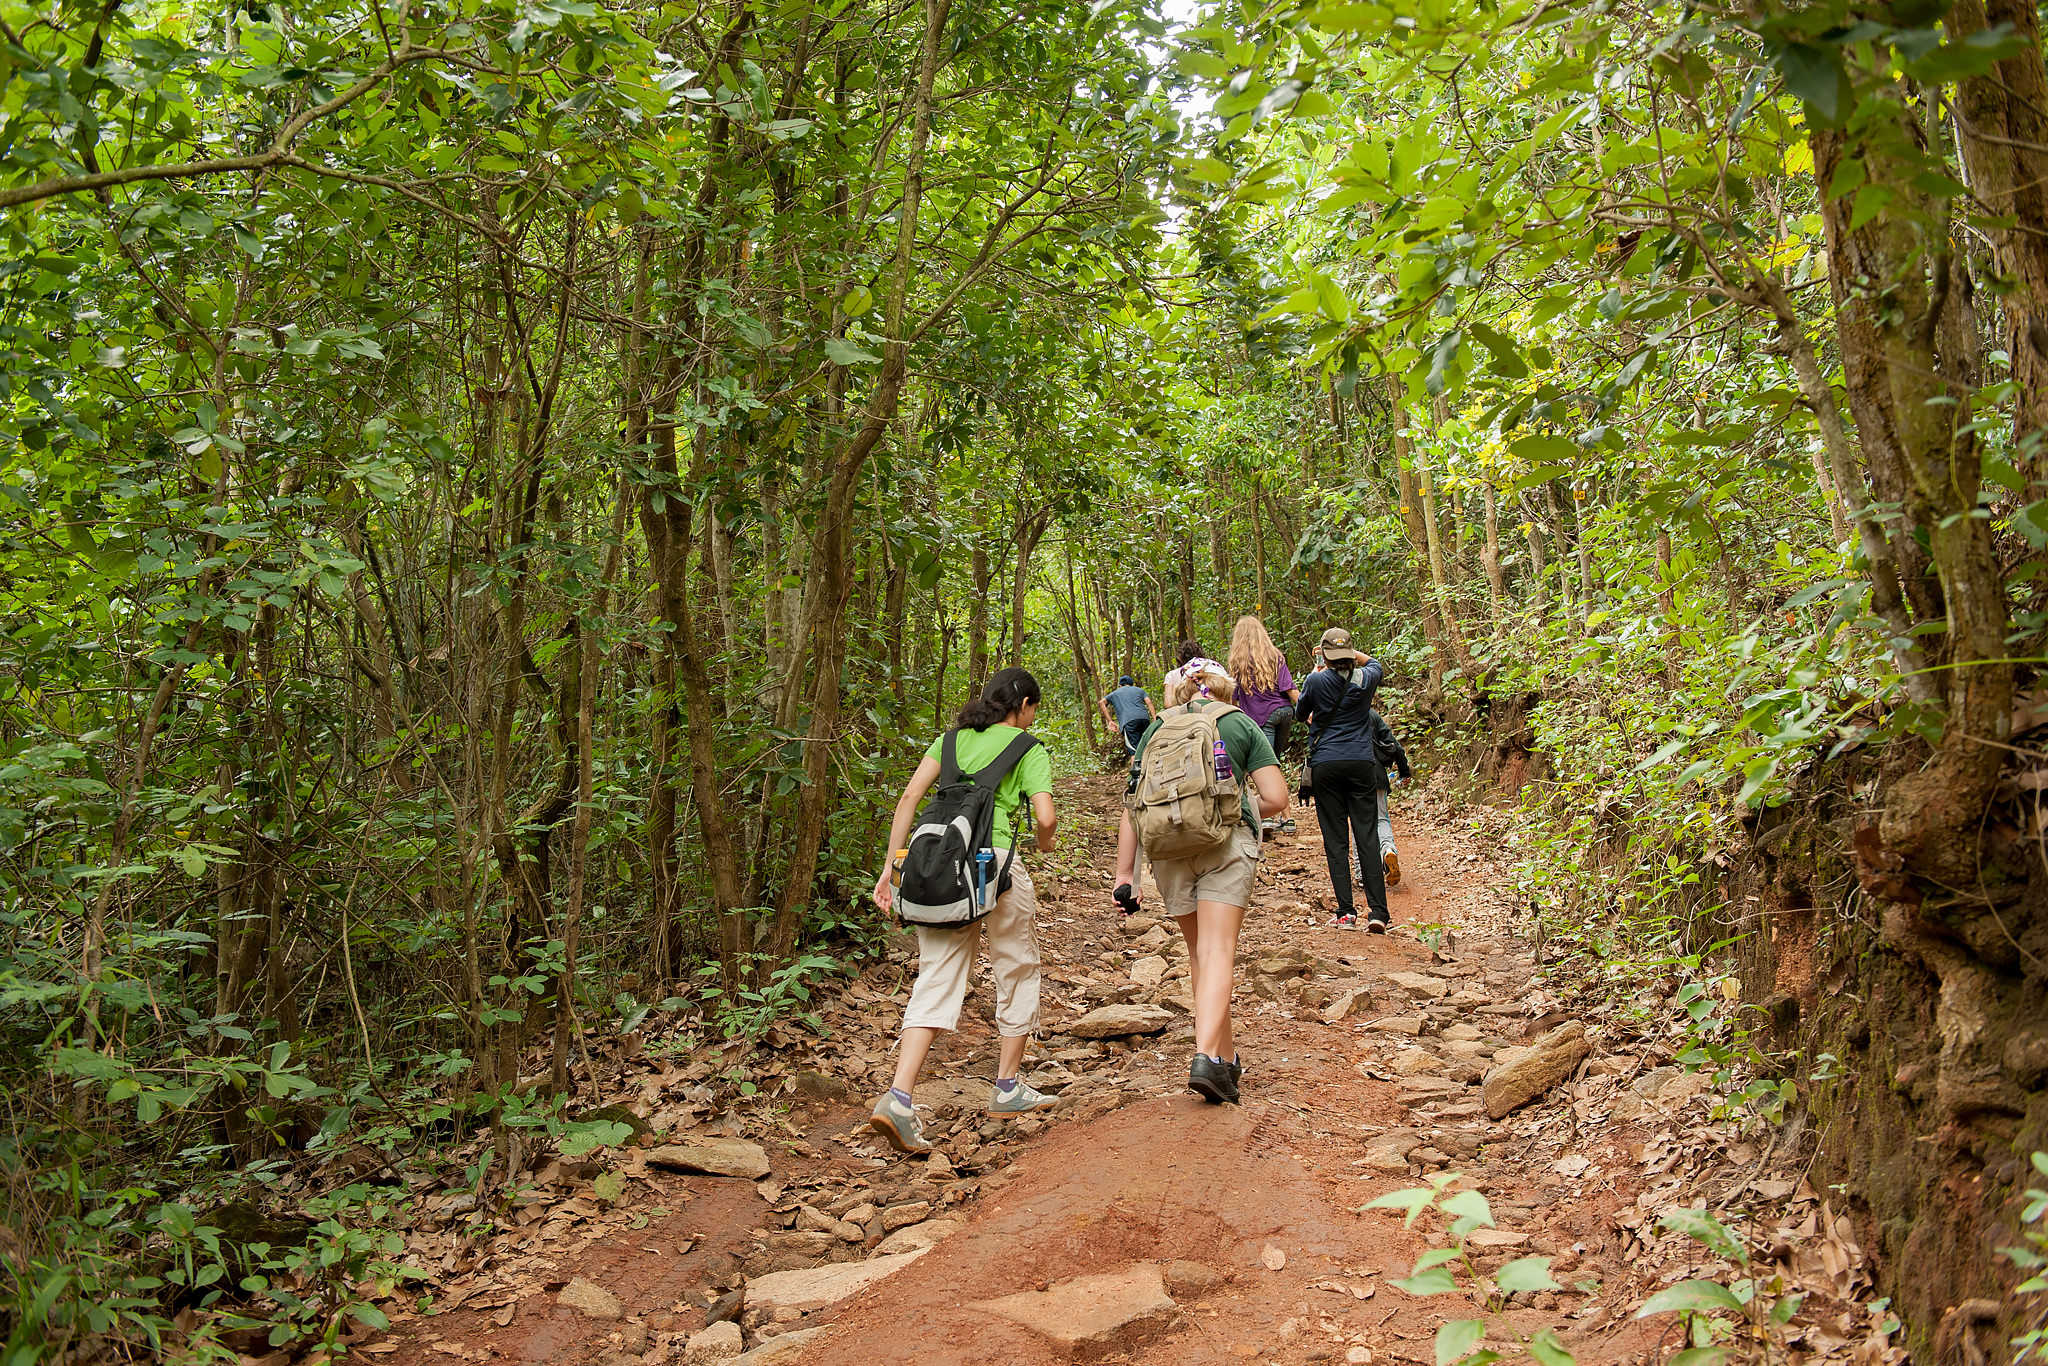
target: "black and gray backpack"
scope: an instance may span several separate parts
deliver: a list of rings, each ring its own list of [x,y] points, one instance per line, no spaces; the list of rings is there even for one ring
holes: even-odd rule
[[[1039,741],[1029,734],[1017,735],[993,761],[972,775],[963,774],[957,762],[957,729],[946,732],[941,744],[941,769],[937,783],[910,834],[895,903],[900,918],[907,924],[949,929],[974,923],[987,916],[1010,883],[1009,860],[1003,858],[999,874],[995,863],[977,864],[978,852],[993,848],[992,837],[997,791],[1010,772]]]

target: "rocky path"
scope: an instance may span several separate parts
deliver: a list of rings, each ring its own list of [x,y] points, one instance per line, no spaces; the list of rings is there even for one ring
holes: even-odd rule
[[[1047,1031],[1027,1074],[1063,1101],[1045,1115],[996,1120],[983,1113],[994,1052],[993,1001],[984,977],[956,1035],[941,1040],[917,1094],[941,1153],[908,1161],[884,1149],[862,1126],[868,1100],[887,1080],[890,1042],[913,965],[900,951],[838,998],[827,1045],[805,1035],[788,1045],[822,1057],[761,1102],[711,1115],[668,1059],[624,1068],[640,1085],[621,1091],[670,1141],[609,1162],[553,1165],[503,1232],[460,1216],[414,1251],[449,1248],[453,1306],[434,1316],[399,1315],[393,1332],[358,1349],[406,1362],[554,1361],[646,1366],[718,1361],[826,1366],[1064,1361],[1434,1363],[1442,1324],[1484,1317],[1488,1345],[1509,1354],[1539,1333],[1585,1363],[1653,1361],[1684,1344],[1676,1316],[1631,1317],[1654,1289],[1692,1277],[1733,1279],[1727,1259],[1658,1221],[1672,1210],[1710,1204],[1780,1256],[1773,1273],[1809,1292],[1779,1340],[1818,1359],[1892,1360],[1880,1311],[1858,1302],[1860,1256],[1852,1229],[1799,1180],[1791,1147],[1713,1119],[1699,1078],[1672,1067],[1667,984],[1597,1013],[1538,968],[1496,889],[1487,816],[1419,798],[1397,815],[1406,879],[1392,897],[1397,932],[1384,938],[1330,928],[1321,849],[1306,810],[1301,835],[1272,840],[1242,950],[1237,1008],[1246,1074],[1242,1107],[1205,1107],[1184,1090],[1192,1039],[1180,942],[1168,924],[1120,918],[1107,898],[1115,780],[1093,778],[1063,789],[1063,850],[1040,867]],[[1456,1292],[1416,1296],[1396,1286],[1429,1250],[1452,1242],[1434,1213],[1407,1228],[1399,1212],[1361,1206],[1429,1180],[1485,1196],[1487,1220],[1468,1231]],[[1533,1288],[1492,1300],[1470,1293],[1471,1275],[1537,1255],[1550,1260]]]

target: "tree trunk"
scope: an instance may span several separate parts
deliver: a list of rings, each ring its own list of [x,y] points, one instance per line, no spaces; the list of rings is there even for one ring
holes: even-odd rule
[[[1938,580],[1946,630],[1943,634],[1947,725],[1930,764],[1892,785],[1880,824],[1880,838],[1910,872],[1950,886],[1971,886],[1979,864],[1980,824],[2004,760],[2014,681],[2005,645],[2009,622],[2003,580],[1986,521],[1975,515],[1982,468],[1970,408],[1978,377],[1975,320],[1962,263],[1924,243],[1947,244],[1949,202],[1911,190],[1912,173],[1891,148],[1919,132],[1910,112],[1898,107],[1891,128],[1858,126],[1857,134],[1814,129],[1815,176],[1825,186],[1846,156],[1863,156],[1873,184],[1900,184],[1905,202],[1859,227],[1851,225],[1852,195],[1824,204],[1830,274],[1838,299],[1838,335],[1874,493],[1883,469],[1901,472],[1913,495],[1906,502],[1908,529],[1925,536]],[[1890,76],[1873,71],[1869,77],[1883,85]]]
[[[1483,563],[1488,585],[1490,617],[1495,632],[1499,633],[1504,627],[1505,584],[1502,567],[1498,520],[1497,493],[1493,482],[1489,478],[1484,485],[1484,506],[1485,538],[1483,552]]]

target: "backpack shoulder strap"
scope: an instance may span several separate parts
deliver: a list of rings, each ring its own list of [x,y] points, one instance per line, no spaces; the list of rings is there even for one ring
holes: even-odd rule
[[[1041,743],[1038,739],[1027,732],[1016,736],[993,761],[973,775],[973,782],[994,791],[1028,752]]]
[[[959,767],[957,757],[957,746],[958,728],[950,729],[943,735],[941,743],[941,768],[937,783],[939,787],[951,786],[961,781],[963,776]]]

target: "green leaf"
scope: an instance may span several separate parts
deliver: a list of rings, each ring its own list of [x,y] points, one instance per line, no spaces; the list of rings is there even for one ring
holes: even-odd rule
[[[1485,1336],[1486,1324],[1483,1319],[1451,1320],[1440,1326],[1435,1337],[1435,1354],[1436,1366],[1452,1366],[1463,1361],[1477,1349]]]
[[[1660,1219],[1660,1227],[1694,1238],[1717,1254],[1731,1261],[1747,1264],[1747,1252],[1735,1234],[1724,1225],[1703,1210],[1681,1208],[1669,1212]]]
[[[1733,1359],[1730,1349],[1714,1346],[1688,1348],[1670,1357],[1666,1366],[1720,1366]]]
[[[366,1327],[376,1331],[383,1331],[390,1328],[390,1321],[387,1315],[375,1305],[366,1302],[350,1306],[350,1314]]]
[[[593,1183],[594,1193],[599,1200],[614,1204],[620,1201],[625,1191],[625,1179],[622,1174],[612,1171],[608,1171],[598,1174]]]
[[[1485,1196],[1477,1190],[1463,1190],[1455,1193],[1442,1201],[1441,1207],[1444,1212],[1460,1223],[1471,1221],[1471,1227],[1492,1227],[1495,1223]],[[1470,1232],[1469,1227],[1462,1232]]]
[[[1417,1216],[1433,1202],[1436,1192],[1428,1188],[1405,1188],[1385,1193],[1357,1207],[1358,1212],[1373,1209],[1397,1209],[1405,1212],[1404,1224],[1412,1226]]]
[[[1828,127],[1838,127],[1854,98],[1839,48],[1818,47],[1802,43],[1791,43],[1774,56],[1774,63],[1784,77],[1787,88],[1806,103],[1811,119]]]
[[[1495,1272],[1493,1278],[1496,1286],[1504,1293],[1537,1292],[1562,1289],[1549,1273],[1550,1258],[1546,1256],[1528,1256],[1509,1261]]]
[[[835,363],[844,366],[864,365],[878,363],[880,357],[843,338],[833,337],[825,341],[824,350],[828,358]]]
[[[1455,1292],[1457,1288],[1454,1278],[1448,1270],[1438,1267],[1404,1279],[1393,1280],[1391,1284],[1411,1295],[1422,1296]]]
[[[1704,1280],[1689,1280],[1670,1287],[1651,1297],[1633,1316],[1639,1319],[1663,1313],[1680,1312],[1708,1312],[1723,1311],[1742,1314],[1744,1307],[1732,1292],[1718,1283]]]
[[[599,1147],[622,1144],[631,1137],[631,1125],[616,1121],[592,1121],[567,1124],[557,1148],[562,1156],[575,1157],[584,1156]]]
[[[1561,1342],[1552,1328],[1545,1327],[1532,1337],[1527,1344],[1528,1353],[1541,1366],[1576,1366],[1576,1358]]]
[[[1467,327],[1473,337],[1488,351],[1494,373],[1510,379],[1525,378],[1529,373],[1529,366],[1509,339],[1493,328],[1483,323],[1474,322]]]

